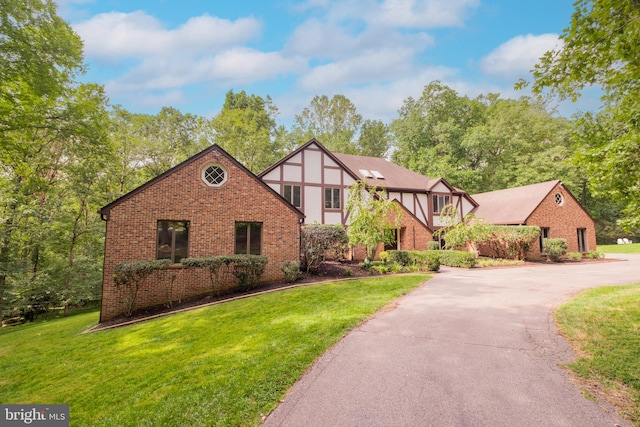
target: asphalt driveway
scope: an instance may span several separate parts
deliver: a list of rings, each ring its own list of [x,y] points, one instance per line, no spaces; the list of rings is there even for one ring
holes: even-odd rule
[[[552,313],[555,308],[583,289],[597,286],[640,282],[640,255],[608,255],[621,260],[614,262],[527,266],[511,268],[470,270],[445,268],[423,286],[398,300],[395,308],[382,311],[352,332],[320,358],[310,371],[297,383],[279,406],[265,421],[264,426],[518,426],[626,426],[631,424],[618,417],[615,412],[583,397],[566,372],[557,365],[574,359],[574,354],[555,328]]]

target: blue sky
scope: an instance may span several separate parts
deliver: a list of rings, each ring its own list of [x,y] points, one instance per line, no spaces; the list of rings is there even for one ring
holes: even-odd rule
[[[505,97],[517,97],[528,93],[513,91],[513,85],[521,77],[528,78],[529,71],[543,52],[561,46],[557,37],[569,23],[573,8],[570,0],[519,1],[515,0],[275,0],[271,1],[227,0],[190,1],[154,0],[57,0],[59,12],[83,39],[88,70],[84,80],[103,84],[112,103],[121,105],[132,112],[156,114],[162,106],[172,106],[183,112],[211,117],[220,110],[226,92],[232,89],[271,98],[280,111],[279,121],[286,124],[308,104],[314,96],[342,94],[348,97],[365,119],[393,120],[406,97],[419,97],[425,85],[438,79],[463,95],[474,96],[495,91]],[[578,110],[592,110],[598,107],[598,98],[585,96],[576,104],[559,104],[559,114],[567,116]]]

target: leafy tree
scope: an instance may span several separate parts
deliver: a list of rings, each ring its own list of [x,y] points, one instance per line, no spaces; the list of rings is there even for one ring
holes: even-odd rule
[[[272,103],[270,97],[265,98],[255,95],[248,95],[243,91],[237,94],[230,90],[226,95],[225,102],[221,112],[213,118],[210,124],[213,134],[213,140],[254,173],[260,172],[282,157],[283,153],[280,144],[283,139],[276,136],[282,136],[282,129],[277,129],[275,120],[278,110]]]
[[[145,162],[144,169],[146,178],[151,179],[202,150],[210,145],[206,133],[204,118],[190,114],[184,114],[172,107],[163,107],[156,116],[143,116],[147,120],[142,120],[142,136],[145,140]]]
[[[484,111],[486,107],[479,101],[460,96],[452,89],[436,80],[425,87],[419,99],[408,98],[399,111],[399,118],[392,122],[391,127],[397,142],[397,148],[392,159],[398,164],[427,176],[436,177],[443,177],[457,186],[468,188],[475,179],[475,172],[470,164],[462,142],[467,130],[485,120]]]
[[[491,191],[516,186],[526,185],[560,178],[570,187],[578,182],[577,172],[571,161],[572,148],[567,133],[567,120],[553,116],[541,102],[525,97],[516,100],[499,98],[495,93],[478,99],[487,105],[485,112],[486,119],[466,131],[462,140],[463,152],[467,157],[466,162],[468,169],[476,172],[474,179],[463,188],[470,193]]]
[[[622,224],[627,230],[640,229],[640,163],[637,158],[640,151],[640,97],[640,2],[628,0],[578,0],[569,26],[560,37],[563,43],[562,49],[547,52],[533,70],[533,91],[540,95],[547,89],[562,99],[569,98],[576,100],[585,87],[598,86],[604,90],[602,111],[595,117],[587,113],[577,125],[582,127],[588,122],[597,127],[598,139],[579,139],[578,160],[589,176],[589,187],[595,196],[608,195],[616,202],[624,204]],[[528,82],[520,81],[516,87],[525,87]]]
[[[357,181],[350,188],[346,209],[349,213],[349,223],[347,229],[348,240],[351,245],[361,244],[365,246],[368,260],[373,260],[376,250],[380,243],[388,244],[396,240],[392,230],[399,228],[402,220],[402,212],[398,204],[388,199],[385,191],[380,188],[369,187],[364,181]]]
[[[337,94],[330,99],[326,95],[316,96],[312,99],[310,106],[304,108],[301,114],[295,116],[292,132],[300,145],[315,137],[331,151],[348,154],[360,154],[355,142],[355,138],[362,123],[362,116],[358,114],[355,105],[343,95]]]
[[[389,127],[381,121],[377,120],[367,120],[362,123],[357,143],[357,151],[359,155],[385,158],[391,147],[391,136]]]
[[[95,256],[88,247],[79,244],[77,230],[74,237],[68,234],[57,235],[55,231],[76,217],[73,213],[65,221],[65,215],[72,210],[95,212],[95,207],[84,192],[84,184],[97,177],[98,164],[107,156],[108,149],[105,145],[106,101],[102,87],[91,84],[78,84],[74,77],[83,72],[81,40],[56,13],[55,3],[49,0],[9,0],[0,4],[0,182],[0,314],[4,311],[5,298],[12,301],[10,308],[69,301],[74,272],[78,272],[85,258]],[[63,240],[54,240],[55,235]]]

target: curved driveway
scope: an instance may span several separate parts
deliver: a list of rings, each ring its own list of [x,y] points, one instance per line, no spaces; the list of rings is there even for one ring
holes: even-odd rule
[[[552,315],[553,310],[581,290],[598,286],[640,282],[640,255],[607,255],[620,261],[558,265],[539,265],[510,268],[469,270],[446,268],[420,288],[398,300],[395,309],[384,310],[354,330],[319,359],[292,389],[285,399],[265,421],[265,426],[515,426],[625,426],[630,424],[616,416],[615,412],[583,397],[559,364],[573,360],[574,354],[557,332]]]

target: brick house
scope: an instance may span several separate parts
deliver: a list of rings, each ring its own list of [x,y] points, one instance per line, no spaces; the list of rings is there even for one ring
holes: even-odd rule
[[[304,215],[217,145],[213,145],[102,208],[100,214],[106,225],[102,295],[101,322],[123,313],[123,290],[114,286],[112,277],[115,265],[122,262],[171,258],[175,282],[173,286],[180,291],[181,299],[210,292],[208,275],[201,271],[182,268],[178,261],[186,257],[196,258],[243,253],[261,254],[267,257],[268,261],[262,281],[271,281],[285,277],[279,267],[287,260],[300,260],[300,225],[304,219]],[[139,294],[136,307],[146,307],[166,303],[172,298],[165,284],[153,276],[146,280]]]
[[[472,213],[477,217],[484,218],[494,225],[524,225],[537,226],[541,228],[541,234],[538,244],[533,247],[526,256],[531,259],[539,259],[544,249],[543,244],[543,238],[564,238],[567,242],[568,252],[587,252],[596,249],[595,221],[565,186],[558,180],[472,195],[478,205]]]
[[[258,175],[263,181],[304,213],[306,217],[306,223],[337,224],[348,226],[349,213],[345,208],[347,202],[349,187],[358,180],[364,181],[370,186],[384,188],[390,200],[394,200],[402,206],[403,216],[401,228],[396,231],[396,245],[388,249],[427,250],[427,242],[433,240],[433,232],[444,224],[439,217],[443,207],[452,203],[463,216],[478,205],[466,192],[452,186],[443,179],[431,179],[381,158],[335,153],[331,152],[316,140],[312,139]],[[355,248],[353,255],[354,259],[364,259],[364,248]]]

